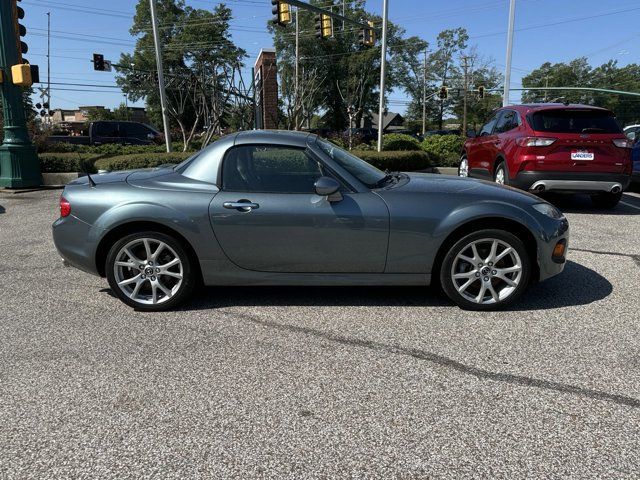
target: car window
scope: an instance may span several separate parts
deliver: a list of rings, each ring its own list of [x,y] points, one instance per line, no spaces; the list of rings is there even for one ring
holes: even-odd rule
[[[385,177],[385,173],[368,163],[353,155],[347,151],[326,140],[318,139],[317,144],[323,152],[329,156],[329,157],[366,186],[370,188],[375,188],[378,182]]]
[[[234,147],[227,152],[224,159],[222,169],[222,182],[224,190],[243,192],[298,193],[314,193],[314,182],[323,175],[321,165],[307,154],[304,149],[289,147],[251,145]]]
[[[496,125],[494,133],[504,133],[518,127],[519,125],[519,117],[516,111],[510,110],[505,110]]]
[[[121,123],[120,126],[121,135],[128,137],[140,137],[144,138],[152,132],[146,127],[142,124],[134,123]]]
[[[540,111],[535,113],[531,116],[533,129],[541,132],[564,133],[621,133],[622,131],[612,112],[606,111],[582,109],[554,109]]]
[[[118,124],[115,122],[97,122],[95,129],[95,135],[105,137],[118,137],[119,135]]]
[[[497,122],[498,118],[500,112],[498,112],[484,125],[480,131],[479,137],[480,136],[484,136],[491,135]]]

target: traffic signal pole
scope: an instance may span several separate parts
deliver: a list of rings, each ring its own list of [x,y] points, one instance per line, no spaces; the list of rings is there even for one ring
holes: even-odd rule
[[[154,41],[158,80],[161,106],[166,149],[167,153],[172,151],[170,128],[167,106],[166,93],[164,79],[161,47],[158,30],[158,24],[155,0],[150,0],[150,9]]]
[[[26,116],[23,99],[23,88],[12,83],[11,67],[21,63],[16,41],[18,33],[15,28],[14,14],[13,9],[15,0],[1,0],[0,5],[0,69],[3,75],[3,80],[0,84],[0,95],[2,99],[2,107],[4,115],[4,137],[3,142],[0,146],[0,187],[11,188],[24,188],[40,186],[42,182],[38,157],[29,137],[26,121]]]
[[[508,27],[507,44],[505,67],[503,99],[503,106],[508,106],[510,103],[510,89],[511,67],[512,57],[513,41],[515,17],[515,11],[516,5],[515,0],[510,0],[509,19]]]

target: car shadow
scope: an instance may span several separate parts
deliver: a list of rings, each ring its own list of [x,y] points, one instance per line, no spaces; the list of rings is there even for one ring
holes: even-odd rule
[[[2,214],[6,212],[6,210],[1,204],[0,206],[0,214]]]
[[[261,286],[233,287],[206,287],[189,302],[179,309],[184,311],[213,309],[231,307],[282,306],[348,306],[421,307],[454,306],[436,287],[291,287],[271,287]],[[546,281],[532,285],[517,302],[507,309],[513,311],[542,310],[589,304],[607,297],[613,290],[612,284],[597,272],[569,260],[563,273]]]
[[[640,198],[628,194],[624,194],[620,203],[614,209],[608,209],[598,208],[593,205],[589,196],[582,194],[569,194],[547,193],[539,196],[554,205],[565,213],[591,214],[612,216],[623,215],[640,215]]]

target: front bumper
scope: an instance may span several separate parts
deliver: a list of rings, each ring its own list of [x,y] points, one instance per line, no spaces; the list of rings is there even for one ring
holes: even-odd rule
[[[510,180],[511,185],[520,189],[538,192],[548,191],[593,193],[602,192],[615,192],[627,189],[631,180],[631,175],[610,173],[572,172],[530,171],[525,171],[517,174],[515,178]]]
[[[550,219],[545,222],[544,230],[548,233],[543,234],[544,238],[538,239],[538,256],[537,261],[539,269],[539,280],[542,281],[563,272],[569,247],[569,224],[567,219],[564,217],[557,220]],[[564,244],[563,256],[559,257],[554,254],[554,250],[558,244]]]

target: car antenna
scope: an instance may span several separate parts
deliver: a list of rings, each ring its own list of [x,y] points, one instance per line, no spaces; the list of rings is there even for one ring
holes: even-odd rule
[[[86,175],[90,184],[91,188],[95,188],[96,187],[96,183],[95,182],[90,175],[89,170],[86,165],[81,159],[80,162],[81,167],[82,165],[82,170]]]

